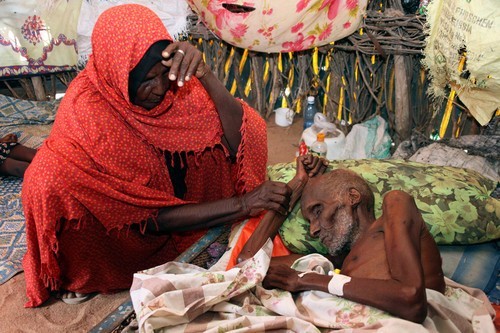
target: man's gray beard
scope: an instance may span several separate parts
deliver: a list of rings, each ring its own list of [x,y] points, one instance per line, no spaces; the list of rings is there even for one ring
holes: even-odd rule
[[[343,210],[338,215],[333,228],[328,230],[321,229],[319,235],[322,242],[327,248],[330,255],[335,256],[344,253],[348,253],[351,249],[352,244],[359,238],[359,227],[355,221],[354,217],[345,210]]]

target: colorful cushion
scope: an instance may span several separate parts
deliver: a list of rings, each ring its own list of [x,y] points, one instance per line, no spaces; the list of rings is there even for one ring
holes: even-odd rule
[[[382,195],[391,190],[402,190],[411,194],[414,198],[431,233],[438,244],[476,244],[500,238],[500,200],[490,197],[497,183],[472,170],[396,160],[354,160],[330,161],[329,169],[346,168],[356,172],[364,177],[374,192],[375,200],[375,214],[378,218],[381,214]],[[293,210],[285,221],[280,230],[280,234],[285,244],[292,252],[304,254],[314,252],[326,254],[326,249],[322,243],[309,235],[309,223],[302,217],[299,203]],[[270,180],[286,182],[292,179],[295,174],[295,163],[281,163],[268,167],[268,175]]]

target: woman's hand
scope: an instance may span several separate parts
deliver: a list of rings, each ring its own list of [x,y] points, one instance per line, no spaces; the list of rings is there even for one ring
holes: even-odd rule
[[[285,183],[272,181],[266,181],[250,192],[241,197],[243,208],[250,216],[255,216],[264,210],[273,210],[283,215],[287,215],[288,211],[291,193],[291,190]]]
[[[193,45],[189,42],[173,42],[166,47],[162,53],[163,59],[161,63],[169,69],[168,76],[171,81],[177,80],[177,85],[180,87],[184,86],[185,81],[189,81],[193,76],[197,78],[212,100],[218,113],[224,134],[221,140],[222,144],[227,148],[232,157],[236,156],[241,143],[241,135],[240,130],[243,123],[243,107],[241,102],[231,95],[224,85],[211,70],[211,68],[204,62],[202,53]]]
[[[170,67],[169,75],[169,79],[173,81],[177,80],[178,87],[184,86],[184,81],[189,81],[194,76],[200,79],[206,75],[210,70],[203,60],[202,53],[194,46],[190,43],[185,41],[183,42],[174,42],[168,45],[162,53],[163,59],[162,64],[167,67]]]
[[[326,170],[328,166],[329,161],[323,158],[311,155],[312,154],[308,154],[297,157],[296,177],[300,179],[307,179],[314,176],[323,174]]]

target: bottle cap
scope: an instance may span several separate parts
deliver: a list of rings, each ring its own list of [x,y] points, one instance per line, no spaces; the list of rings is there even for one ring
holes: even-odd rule
[[[317,133],[317,141],[323,142],[325,138],[325,133],[321,132],[319,133]]]
[[[307,99],[308,102],[314,102],[315,98],[314,96],[308,96]]]

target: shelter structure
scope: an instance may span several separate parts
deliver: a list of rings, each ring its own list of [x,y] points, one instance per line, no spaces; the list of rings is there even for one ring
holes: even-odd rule
[[[287,107],[302,115],[308,94],[314,95],[323,113],[347,134],[352,126],[380,114],[389,123],[389,132],[393,140],[397,144],[411,137],[413,131],[435,139],[455,137],[465,134],[479,134],[497,127],[498,117],[493,115],[492,121],[482,126],[472,117],[468,109],[457,97],[450,85],[444,88],[444,98],[437,99],[428,94],[429,80],[428,70],[422,64],[427,37],[425,8],[415,11],[418,7],[403,7],[401,0],[379,0],[366,3],[357,2],[359,11],[366,11],[352,34],[337,41],[309,48],[296,46],[297,51],[270,53],[239,47],[222,40],[201,21],[199,15],[189,10],[186,3],[174,6],[176,11],[188,14],[187,26],[176,20],[177,30],[175,34],[178,39],[187,39],[196,45],[204,52],[205,60],[233,94],[246,100],[267,119],[277,107]],[[31,65],[41,61],[32,59],[19,70],[13,71],[11,65],[2,67],[0,79],[0,89],[17,98],[43,100],[54,98],[57,91],[62,90],[85,64],[85,57],[90,52],[88,40],[91,32],[91,22],[84,25],[84,18],[80,17],[78,27],[79,48],[72,46],[71,51],[79,53],[79,59],[72,53],[72,60],[65,65],[33,69]],[[81,1],[81,16],[89,18],[88,11],[94,11],[95,16],[107,7],[95,8],[95,1]],[[31,39],[42,36],[44,22],[38,16],[39,28],[27,23],[31,28]],[[150,4],[156,12],[164,10],[158,1]],[[6,37],[3,31],[2,48],[12,44]],[[49,40],[53,48],[60,47],[57,37]],[[66,7],[78,7],[77,0],[67,1]],[[170,12],[163,15],[172,18]],[[58,38],[64,40],[61,33]]]

